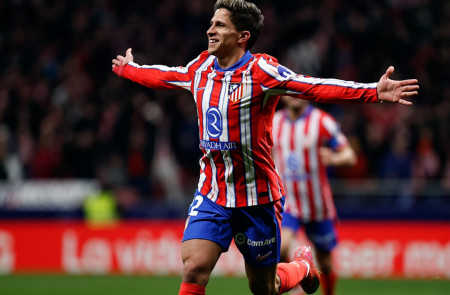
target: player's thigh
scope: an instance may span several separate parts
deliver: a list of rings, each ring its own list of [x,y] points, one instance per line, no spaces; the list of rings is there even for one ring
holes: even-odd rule
[[[289,254],[293,240],[295,239],[296,233],[292,228],[286,227],[282,227],[281,232],[281,261],[286,261],[288,260]]]
[[[290,242],[292,241],[296,234],[296,232],[290,228],[285,227],[284,229],[282,226],[281,233],[282,241]]]
[[[299,231],[301,224],[300,219],[296,216],[295,216],[288,212],[284,212],[282,215],[283,217],[282,221],[281,238],[281,261],[289,261],[289,252],[291,248],[292,243],[295,238],[297,231]]]

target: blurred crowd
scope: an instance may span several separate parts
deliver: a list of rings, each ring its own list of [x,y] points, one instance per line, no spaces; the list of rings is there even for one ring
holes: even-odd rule
[[[115,189],[120,205],[131,207],[143,200],[184,204],[190,201],[197,182],[199,156],[197,117],[194,103],[189,93],[182,91],[154,91],[119,78],[111,72],[111,59],[131,46],[137,64],[185,65],[207,47],[206,31],[213,13],[214,0],[92,0],[88,1],[24,0],[0,0],[0,154],[0,179],[7,181],[62,178],[97,178],[105,189]],[[390,64],[396,68],[392,79],[418,78],[421,91],[411,107],[388,104],[366,105],[319,105],[335,116],[357,152],[359,160],[355,168],[332,171],[334,176],[347,179],[427,179],[437,181],[445,190],[450,191],[450,46],[450,2],[443,0],[385,0],[381,1],[317,0],[288,0],[284,1],[255,1],[265,16],[265,29],[252,52],[264,52],[277,57],[279,61],[298,73],[312,76],[331,77],[362,82],[376,82]],[[423,188],[418,185],[416,195]]]

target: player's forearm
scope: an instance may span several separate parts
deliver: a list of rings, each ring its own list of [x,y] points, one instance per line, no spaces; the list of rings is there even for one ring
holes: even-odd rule
[[[338,167],[342,166],[346,166],[348,167],[356,165],[357,159],[356,155],[352,148],[348,145],[347,147],[340,151],[334,153],[332,158],[333,158],[330,165]]]

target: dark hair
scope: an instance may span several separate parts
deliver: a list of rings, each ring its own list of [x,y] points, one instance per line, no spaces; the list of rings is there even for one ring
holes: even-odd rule
[[[253,3],[242,0],[217,0],[214,6],[214,11],[220,8],[227,9],[231,14],[231,21],[235,26],[238,31],[250,31],[250,37],[247,43],[247,49],[251,49],[256,42],[261,32],[263,27],[264,17],[262,14],[260,9]]]

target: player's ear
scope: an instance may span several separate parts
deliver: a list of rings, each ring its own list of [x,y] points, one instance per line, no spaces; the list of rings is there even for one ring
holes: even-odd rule
[[[249,42],[248,41],[251,35],[249,31],[242,31],[240,34],[240,36],[238,40],[239,43]]]

